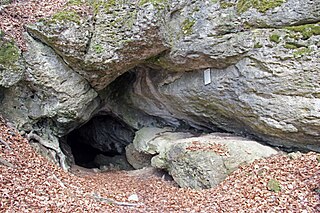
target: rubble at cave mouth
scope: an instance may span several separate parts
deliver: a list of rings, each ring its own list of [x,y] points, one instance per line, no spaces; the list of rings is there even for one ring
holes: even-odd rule
[[[134,140],[134,130],[114,115],[106,114],[108,115],[102,115],[96,116],[79,128],[72,131],[65,138],[65,142],[71,150],[70,163],[87,168],[98,168],[102,170],[129,170],[133,169],[126,159],[125,154],[125,147]]]

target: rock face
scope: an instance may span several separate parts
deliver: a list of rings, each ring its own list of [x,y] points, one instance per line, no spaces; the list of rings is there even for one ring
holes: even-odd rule
[[[170,50],[147,61],[149,67],[137,68],[135,72],[137,77],[131,89],[126,90],[125,100],[118,100],[117,104],[126,103],[131,103],[137,111],[142,111],[163,118],[173,125],[179,125],[179,120],[183,120],[193,126],[204,126],[211,129],[218,128],[241,134],[253,135],[271,144],[291,148],[299,148],[320,151],[320,106],[319,91],[320,79],[318,71],[320,67],[319,58],[319,14],[319,2],[307,1],[302,7],[292,6],[298,1],[288,1],[273,8],[260,8],[252,3],[248,5],[241,1],[224,8],[222,1],[211,6],[204,2],[190,3],[168,18],[163,31],[170,46]],[[209,83],[205,85],[204,78],[204,70],[209,74]],[[268,28],[256,29],[256,27],[268,26]],[[290,8],[289,12],[285,12],[286,8]]]
[[[28,43],[28,50],[23,56],[26,61],[26,66],[24,77],[21,81],[5,90],[4,96],[1,103],[2,113],[6,118],[12,121],[16,124],[18,129],[21,129],[27,132],[32,132],[32,136],[29,140],[39,140],[33,135],[40,135],[42,138],[39,142],[48,149],[56,153],[55,159],[58,159],[60,165],[67,169],[67,165],[64,161],[64,156],[60,150],[58,137],[62,136],[76,126],[86,121],[90,118],[92,112],[99,105],[99,100],[95,91],[90,87],[86,81],[63,62],[60,57],[56,55],[52,49],[35,40],[28,36],[26,36]]]
[[[146,154],[135,149],[133,144],[131,143],[127,146],[126,147],[126,158],[129,164],[135,169],[141,169],[145,167],[151,167],[151,161],[152,155],[150,154]]]
[[[279,153],[270,147],[264,146],[254,141],[224,133],[216,133],[194,137],[191,134],[178,132],[171,132],[166,129],[152,128],[143,128],[137,132],[133,144],[136,150],[148,154],[152,154],[151,165],[156,168],[167,170],[180,187],[188,187],[198,189],[209,188],[213,187],[223,181],[229,173],[233,171],[241,164],[253,162],[256,158],[267,157]]]
[[[0,45],[0,112],[28,135],[30,139],[39,142],[56,154],[55,158],[61,163],[64,157],[59,145],[59,140],[74,129],[79,127],[96,115],[112,113],[136,130],[148,126],[169,127],[173,129],[211,131],[222,130],[244,135],[251,135],[271,144],[288,148],[320,151],[320,45],[320,2],[311,0],[301,1],[296,0],[272,1],[235,0],[193,1],[189,0],[145,1],[136,1],[96,1],[91,5],[93,9],[80,12],[71,8],[67,8],[47,19],[26,27],[28,32],[26,36],[28,51],[23,54],[1,34]]]
[[[34,25],[28,27],[28,31],[33,35],[49,45],[56,50],[59,55],[79,73],[88,80],[95,89],[100,90],[104,88],[117,77],[134,67],[148,58],[158,54],[166,49],[162,41],[159,29],[159,20],[161,11],[152,4],[148,4],[143,7],[138,7],[138,2],[130,1],[126,4],[107,1],[96,1],[94,16],[89,14],[89,18],[79,16],[75,19],[63,20],[55,20],[47,22],[40,22]]]
[[[0,30],[0,86],[7,88],[15,84],[22,79],[24,71],[24,64],[23,60],[20,56],[21,52],[18,48],[11,40],[11,38],[6,37],[4,33]]]

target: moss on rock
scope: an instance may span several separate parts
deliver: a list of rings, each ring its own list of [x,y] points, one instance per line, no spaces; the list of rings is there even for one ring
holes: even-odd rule
[[[254,48],[262,48],[264,46],[260,43],[258,42],[254,44]]]
[[[269,40],[273,42],[278,43],[280,42],[280,36],[276,34],[273,34],[269,36]]]
[[[183,21],[182,26],[182,32],[186,35],[190,35],[192,32],[192,27],[194,26],[195,22],[195,20],[185,19],[187,20]]]
[[[303,47],[301,48],[300,48],[294,51],[293,54],[294,57],[297,58],[301,57],[310,53],[311,51],[309,48]]]
[[[243,13],[250,9],[250,8],[254,8],[258,10],[259,12],[264,13],[270,9],[280,6],[287,1],[285,0],[239,0],[237,3],[237,10],[239,13]]]
[[[139,4],[142,5],[143,5],[147,3],[152,3],[154,5],[162,4],[167,3],[168,0],[141,0]]]
[[[51,19],[52,22],[62,22],[67,20],[68,21],[74,22],[78,24],[80,23],[81,18],[75,11],[69,10],[63,10],[65,11],[61,11],[54,14]]]
[[[98,54],[101,54],[104,50],[104,49],[101,44],[97,44],[93,46],[94,51]]]
[[[309,24],[296,26],[292,26],[285,28],[287,29],[294,32],[299,33],[302,35],[302,39],[308,39],[313,36],[318,35],[320,35],[320,22],[316,23],[318,24]]]
[[[116,5],[116,1],[114,0],[105,0],[107,1],[101,0],[93,0],[92,6],[93,5],[94,14],[96,14],[101,10],[99,9],[103,9],[105,13],[106,12],[111,12],[111,8]]]
[[[16,47],[12,41],[5,41],[1,39],[0,42],[0,64],[5,66],[9,66],[13,64],[18,61],[19,57],[19,50],[17,46]]]
[[[289,43],[287,42],[284,46],[284,48],[289,49],[297,49],[298,48],[295,44],[291,43]]]
[[[226,9],[235,5],[234,3],[225,1],[226,0],[220,0],[220,6],[222,9]]]

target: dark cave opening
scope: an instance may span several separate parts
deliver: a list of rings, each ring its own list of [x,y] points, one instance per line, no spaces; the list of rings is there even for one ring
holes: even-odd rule
[[[128,170],[132,169],[131,165],[127,161],[125,155],[125,147],[134,140],[134,131],[132,128],[115,116],[110,114],[105,115],[99,115],[94,117],[81,127],[72,131],[64,138],[64,142],[69,148],[69,163],[72,164],[87,168],[98,168],[104,170]]]

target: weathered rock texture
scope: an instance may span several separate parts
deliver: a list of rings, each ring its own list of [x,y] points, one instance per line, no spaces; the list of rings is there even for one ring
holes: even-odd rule
[[[94,1],[90,3],[93,10],[84,14],[68,9],[56,14],[50,19],[41,21],[27,27],[28,52],[21,54],[12,44],[1,41],[0,54],[0,101],[1,113],[27,133],[40,135],[45,143],[56,152],[60,152],[58,139],[89,120],[93,116],[102,111],[114,113],[132,127],[138,130],[144,126],[169,126],[180,129],[224,130],[241,134],[251,135],[274,145],[320,151],[320,53],[319,49],[320,31],[320,1],[301,1],[296,0],[272,1],[217,0],[211,1],[171,0],[145,1]],[[209,83],[204,86],[203,75],[204,70],[210,73]],[[2,60],[2,55],[12,49],[11,60]],[[115,81],[116,77],[126,73]]]
[[[136,150],[143,153],[153,155],[151,161],[151,165],[156,168],[167,170],[179,186],[200,189],[213,187],[224,180],[228,174],[236,169],[239,165],[252,162],[256,159],[263,157],[267,157],[279,153],[270,147],[264,146],[254,141],[224,133],[215,133],[208,135],[204,135],[196,137],[188,133],[176,132],[171,132],[167,129],[153,128],[143,128],[137,132],[133,144]]]
[[[0,86],[7,88],[15,84],[21,80],[23,76],[24,71],[24,67],[23,60],[20,56],[21,52],[18,48],[11,40],[11,38],[5,36],[5,35],[1,30],[0,33]]]
[[[135,169],[141,169],[145,167],[151,167],[151,161],[152,155],[150,154],[146,154],[135,149],[133,143],[131,143],[127,146],[126,147],[126,158],[130,165]]]

